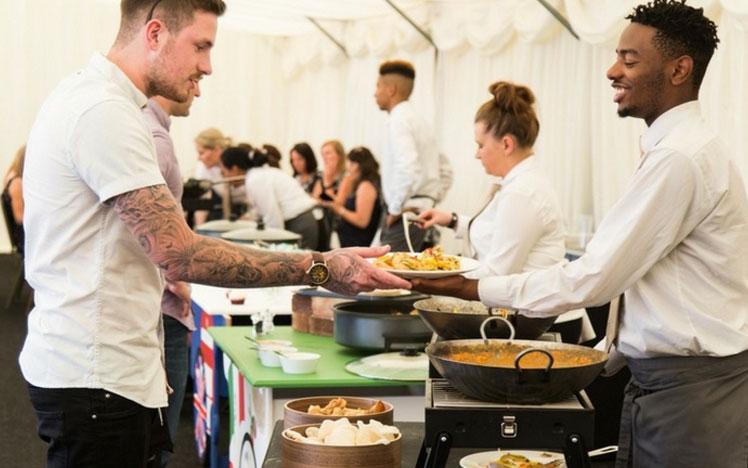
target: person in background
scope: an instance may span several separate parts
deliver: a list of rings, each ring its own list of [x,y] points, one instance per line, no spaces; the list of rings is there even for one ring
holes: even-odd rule
[[[437,280],[413,280],[413,286],[423,291],[480,300],[488,306],[515,308],[531,316],[552,316],[569,309],[604,303],[622,295],[623,311],[611,307],[607,345],[611,351],[608,368],[623,360],[633,375],[624,393],[617,467],[702,467],[745,468],[748,464],[748,278],[748,201],[744,181],[728,149],[703,118],[698,97],[701,83],[719,40],[715,23],[704,16],[704,11],[675,0],[654,0],[636,7],[619,39],[615,60],[606,73],[613,87],[618,116],[642,118],[647,127],[640,141],[643,154],[626,190],[607,213],[579,260],[517,275],[485,277],[478,281],[458,276]]]
[[[364,147],[358,147],[351,150],[348,155],[348,173],[334,202],[322,202],[328,207],[333,210],[340,219],[337,229],[341,247],[360,246],[369,246],[373,240],[381,220],[382,210],[382,204],[380,196],[380,184],[379,165],[369,149]]]
[[[233,143],[231,138],[225,136],[221,131],[216,128],[209,128],[200,132],[195,139],[195,144],[198,155],[198,163],[195,169],[194,175],[197,180],[205,180],[215,183],[222,180],[220,165],[220,157],[222,152]],[[195,212],[195,224],[196,226],[204,223],[209,220],[219,219],[223,218],[222,199],[225,195],[227,189],[225,184],[216,184],[207,196],[212,199],[214,208],[209,211],[200,210]]]
[[[379,108],[389,114],[385,151],[382,158],[382,189],[387,211],[382,224],[381,243],[390,245],[394,251],[408,250],[402,219],[403,213],[407,211],[419,212],[433,207],[442,200],[451,186],[453,178],[451,166],[446,157],[439,152],[432,130],[408,100],[413,90],[416,71],[408,61],[395,60],[381,63],[374,97]],[[425,234],[424,230],[411,223],[409,233],[415,251],[421,250]]]
[[[345,151],[341,142],[335,140],[331,140],[324,143],[321,148],[321,152],[323,163],[323,168],[322,175],[317,181],[312,191],[312,197],[320,203],[334,201],[345,172]],[[336,220],[334,214],[327,206],[323,211],[323,216],[320,222],[320,250],[324,251],[329,250],[332,233],[335,229]]]
[[[25,257],[26,278],[35,292],[35,306],[28,316],[27,335],[18,359],[37,418],[37,435],[47,443],[47,467],[158,467],[162,451],[172,447],[163,417],[168,391],[160,341],[161,317],[159,310],[165,280],[237,288],[306,284],[319,285],[348,296],[377,288],[409,288],[409,283],[369,264],[364,258],[386,254],[387,248],[337,250],[323,254],[316,252],[282,253],[253,249],[197,234],[189,228],[158,167],[153,139],[141,113],[149,97],[158,95],[184,103],[203,76],[212,73],[210,53],[215,42],[218,17],[226,10],[223,0],[122,0],[119,32],[107,55],[95,53],[84,68],[61,81],[42,105],[29,134],[24,171],[24,225],[27,234]]]
[[[280,165],[282,158],[281,152],[274,145],[268,144],[262,144],[262,152],[266,154],[268,162],[266,163],[271,167],[280,168]]]
[[[229,147],[221,154],[221,167],[224,177],[246,176],[244,183],[248,200],[262,220],[266,227],[284,229],[301,235],[301,247],[307,249],[317,249],[319,242],[319,225],[312,212],[317,204],[291,176],[279,169],[267,165],[267,155],[256,151],[251,154],[239,147]]]
[[[473,218],[437,209],[430,209],[420,214],[418,221],[426,228],[437,224],[454,230],[458,239],[467,238],[481,266],[464,276],[474,278],[519,273],[552,266],[565,261],[565,232],[562,211],[555,190],[541,169],[533,148],[540,128],[534,105],[535,97],[530,89],[521,85],[501,81],[491,85],[488,92],[493,96],[477,110],[474,120],[474,136],[477,147],[476,155],[488,176],[495,180],[488,201]],[[592,326],[584,310],[569,312],[582,320],[583,340],[594,338]]]
[[[293,172],[293,176],[305,191],[311,195],[315,186],[320,179],[320,175],[318,171],[318,165],[313,149],[306,143],[303,142],[295,144],[290,151],[290,161]]]
[[[164,339],[164,360],[167,382],[173,391],[168,395],[167,423],[173,444],[175,441],[181,411],[189,369],[188,352],[188,340],[190,332],[196,330],[191,305],[191,290],[188,283],[179,281],[167,281],[161,300],[161,311],[163,315]],[[183,187],[180,167],[169,131],[172,117],[188,117],[194,98],[200,95],[198,83],[190,92],[187,100],[183,102],[174,101],[160,96],[151,97],[143,111],[146,123],[153,137],[159,168],[169,190],[178,204],[181,200]],[[167,466],[170,456],[168,450],[161,453],[161,466]]]
[[[10,206],[13,217],[12,221],[17,227],[13,230],[20,236],[16,239],[11,239],[15,242],[19,241],[23,245],[23,162],[26,155],[26,145],[22,145],[18,150],[3,178],[3,200]]]

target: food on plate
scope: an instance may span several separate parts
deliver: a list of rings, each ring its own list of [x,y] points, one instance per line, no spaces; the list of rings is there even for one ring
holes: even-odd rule
[[[446,359],[468,364],[474,364],[494,367],[515,368],[515,359],[518,354],[528,348],[527,346],[511,345],[502,344],[498,346],[486,346],[477,349],[473,348],[462,350],[458,347],[453,351],[445,356]],[[595,362],[593,358],[575,351],[547,349],[554,359],[552,368],[565,368],[589,365]],[[548,364],[548,357],[540,351],[526,354],[519,363],[523,369],[530,368],[546,368]]]
[[[562,466],[563,460],[557,458],[553,455],[545,453],[541,453],[538,457],[545,457],[550,460],[546,462],[538,461],[532,461],[526,457],[520,454],[516,454],[509,452],[503,455],[498,459],[489,463],[485,468],[556,468]]]
[[[314,426],[306,428],[304,436],[292,429],[285,430],[285,435],[292,440],[299,442],[320,445],[350,446],[382,444],[386,445],[398,438],[400,431],[394,426],[385,425],[378,421],[370,419],[369,424],[359,420],[356,425],[351,424],[347,418],[335,420],[324,420],[319,427]]]
[[[308,414],[330,416],[359,416],[378,413],[382,412],[386,410],[384,403],[379,399],[375,404],[368,408],[352,408],[348,407],[348,402],[342,398],[334,398],[323,407],[319,405],[310,405],[307,411]]]
[[[380,268],[396,270],[427,271],[442,271],[459,270],[461,266],[459,258],[455,256],[444,254],[440,245],[435,247],[426,249],[422,252],[418,254],[412,254],[404,252],[399,252],[389,253],[376,259],[374,265]]]

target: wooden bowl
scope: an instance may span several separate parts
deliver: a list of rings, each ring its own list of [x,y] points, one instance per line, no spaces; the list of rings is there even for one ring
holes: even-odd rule
[[[374,419],[386,425],[393,425],[393,405],[383,400],[385,408],[383,412],[357,416],[345,416],[315,415],[306,413],[310,405],[318,405],[323,407],[329,403],[333,398],[342,398],[346,400],[348,404],[347,406],[353,408],[367,408],[372,406],[379,400],[370,398],[337,396],[317,396],[290,400],[284,406],[284,429],[296,426],[308,424],[320,424],[327,419],[338,419],[345,417],[354,424],[358,421],[368,422],[369,420]]]
[[[282,437],[282,468],[356,468],[360,467],[373,468],[401,468],[401,444],[402,434],[387,445],[339,446],[310,444],[296,441],[287,437],[284,430]],[[307,427],[318,426],[320,424],[307,424],[289,428],[304,435]]]

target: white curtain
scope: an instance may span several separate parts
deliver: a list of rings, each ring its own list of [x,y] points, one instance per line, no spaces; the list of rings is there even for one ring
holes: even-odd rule
[[[536,95],[541,131],[535,150],[559,194],[572,233],[586,215],[599,221],[624,188],[639,156],[638,139],[645,127],[640,120],[617,118],[606,71],[613,60],[617,37],[635,0],[550,0],[551,4],[568,17],[581,40],[574,39],[536,0],[397,0],[398,4],[431,34],[441,51],[437,57],[425,39],[380,0],[349,2],[325,0],[230,0],[228,14],[221,19],[213,59],[214,74],[201,82],[202,96],[196,100],[190,117],[173,119],[172,133],[185,177],[192,174],[196,161],[193,138],[203,128],[216,126],[239,142],[276,144],[282,151],[286,167],[290,145],[307,140],[317,152],[322,141],[338,138],[347,146],[364,145],[381,154],[385,118],[372,99],[380,61],[394,57],[412,60],[418,72],[412,102],[433,125],[441,148],[455,164],[455,185],[442,206],[471,214],[483,203],[489,185],[479,163],[475,160],[472,123],[476,108],[489,97],[487,87],[496,80],[508,80],[529,85]],[[85,64],[93,51],[106,52],[116,35],[119,13],[117,0],[29,0],[22,2],[0,2],[0,30],[5,62],[0,103],[5,111],[0,119],[0,171],[4,172],[16,150],[24,142],[41,103],[59,80]],[[748,176],[748,116],[743,108],[748,91],[748,0],[688,0],[691,5],[701,6],[718,22],[721,41],[700,93],[706,116],[729,145],[743,174]],[[348,58],[304,18],[314,16],[345,45]],[[6,232],[0,229],[0,250],[7,250]]]

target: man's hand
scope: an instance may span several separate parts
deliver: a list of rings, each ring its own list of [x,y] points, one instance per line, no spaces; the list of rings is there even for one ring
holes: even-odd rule
[[[168,282],[167,280],[166,285],[167,290],[174,296],[174,299],[180,301],[181,316],[184,318],[188,317],[191,307],[191,289],[188,283],[179,281],[173,282]]]
[[[462,276],[457,275],[435,279],[416,278],[411,280],[413,289],[423,293],[456,297],[468,300],[480,300],[478,293],[478,280],[472,279],[468,279]]]
[[[351,296],[361,292],[370,291],[376,289],[411,289],[410,283],[403,279],[376,267],[363,258],[378,257],[385,254],[389,251],[389,246],[371,247],[367,248],[357,247],[335,250],[324,254],[330,273],[330,279],[323,287],[340,294]]]

